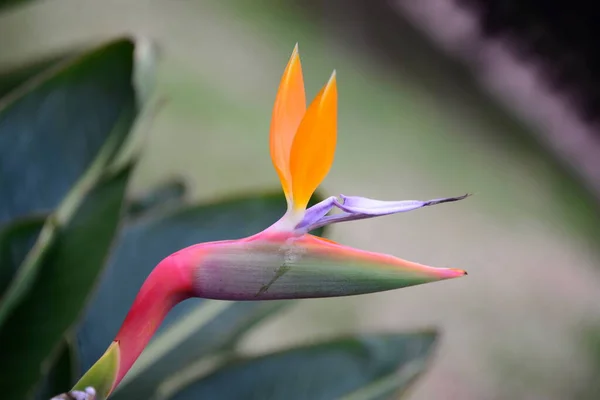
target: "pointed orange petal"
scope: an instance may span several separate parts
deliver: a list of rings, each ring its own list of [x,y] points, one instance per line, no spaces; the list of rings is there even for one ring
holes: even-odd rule
[[[313,193],[328,173],[333,162],[336,144],[337,128],[337,92],[336,75],[334,71],[330,79],[310,105],[304,117],[301,122],[293,142],[290,158],[290,170],[294,205],[294,209],[304,209]]]
[[[281,80],[274,105],[270,130],[270,149],[272,161],[278,174],[289,205],[292,201],[292,189],[289,165],[290,153],[293,141],[299,125],[306,111],[306,102],[302,71],[297,44],[296,44]]]

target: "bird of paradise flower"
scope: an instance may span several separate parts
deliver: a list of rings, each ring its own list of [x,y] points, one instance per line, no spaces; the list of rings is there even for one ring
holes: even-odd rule
[[[464,276],[466,271],[452,268],[436,268],[408,261],[389,255],[360,250],[311,235],[310,231],[329,224],[388,215],[464,199],[467,195],[423,201],[383,201],[354,196],[332,196],[307,209],[309,199],[328,173],[333,162],[337,137],[337,84],[335,71],[307,109],[301,64],[297,44],[283,74],[274,104],[270,132],[270,153],[287,201],[287,211],[282,218],[263,231],[247,238],[196,244],[178,251],[161,261],[145,281],[113,342],[105,353],[75,386],[74,390],[82,390],[96,382],[97,396],[106,397],[116,388],[141,353],[164,318],[174,305],[190,297],[227,300],[261,300],[336,297],[378,292]],[[99,382],[98,374],[104,375]]]

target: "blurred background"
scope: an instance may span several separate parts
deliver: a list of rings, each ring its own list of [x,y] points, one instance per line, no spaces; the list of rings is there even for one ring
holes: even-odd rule
[[[294,45],[299,42],[308,98],[312,98],[336,68],[339,88],[339,132],[335,164],[322,187],[325,194],[356,194],[379,199],[426,199],[474,193],[467,201],[390,217],[333,226],[330,238],[348,245],[391,254],[430,265],[467,269],[468,278],[359,297],[304,301],[254,331],[244,345],[247,353],[257,353],[339,333],[386,331],[438,326],[444,335],[430,369],[412,391],[411,399],[544,399],[595,398],[591,386],[600,369],[594,349],[600,335],[598,252],[600,180],[594,104],[576,101],[578,94],[554,85],[550,75],[539,72],[544,61],[522,55],[541,51],[535,45],[519,46],[526,42],[518,31],[492,36],[480,23],[483,18],[474,1],[457,3],[449,0],[362,0],[258,1],[178,0],[44,0],[11,10],[0,15],[0,66],[8,66],[74,45],[130,33],[156,42],[159,58],[155,96],[167,101],[149,127],[147,147],[131,188],[133,194],[180,175],[191,185],[194,199],[209,201],[240,192],[270,190],[279,185],[268,155],[268,134],[272,107],[279,80]]]

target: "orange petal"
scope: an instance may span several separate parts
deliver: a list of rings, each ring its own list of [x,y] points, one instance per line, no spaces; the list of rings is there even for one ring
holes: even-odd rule
[[[290,170],[292,185],[294,209],[304,209],[313,193],[328,173],[334,159],[337,132],[337,94],[336,75],[334,71],[330,79],[310,105],[304,117],[301,122],[293,142],[290,158]]]
[[[270,148],[272,161],[278,174],[289,206],[292,202],[292,187],[289,167],[290,163],[290,153],[295,134],[306,111],[306,102],[302,71],[297,43],[282,77],[274,105],[270,130]]]

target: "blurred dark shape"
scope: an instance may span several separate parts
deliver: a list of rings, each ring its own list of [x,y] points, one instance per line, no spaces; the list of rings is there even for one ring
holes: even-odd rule
[[[128,205],[127,213],[130,218],[135,218],[149,211],[159,207],[174,206],[179,205],[183,200],[186,189],[185,183],[180,180],[172,180],[174,181],[165,182],[154,190],[140,198],[133,199]]]
[[[0,0],[0,10],[6,9],[10,9],[17,6],[23,5],[30,2],[32,0]]]
[[[543,66],[542,70],[548,82],[575,102],[577,110],[585,120],[596,123],[600,121],[600,49],[597,39],[600,35],[600,9],[595,1],[575,0],[564,2],[537,0],[456,0],[458,4],[462,5],[477,13],[482,35],[489,37],[509,37],[517,41],[520,54],[525,59],[539,63]]]

